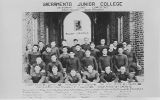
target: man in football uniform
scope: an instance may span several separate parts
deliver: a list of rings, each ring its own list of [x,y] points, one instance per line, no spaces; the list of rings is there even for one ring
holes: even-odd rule
[[[116,78],[116,77],[115,73],[112,72],[110,66],[106,66],[108,67],[105,67],[105,72],[101,74],[100,78],[101,82],[105,83],[108,82],[113,82]]]
[[[69,56],[67,47],[65,45],[62,50],[64,52],[60,55],[59,59],[62,64],[62,65],[64,69],[64,72],[66,70],[67,62],[70,56]]]
[[[117,75],[118,81],[119,82],[123,82],[121,83],[125,82],[128,82],[129,78],[130,80],[129,73],[126,72],[126,67],[125,66],[121,66],[120,69],[120,70]]]
[[[94,70],[98,71],[98,65],[96,60],[95,57],[91,56],[90,54],[90,50],[86,50],[85,55],[87,56],[83,57],[83,58],[81,62],[82,66],[82,70],[84,71],[88,69],[86,68],[90,65],[92,65]]]
[[[78,44],[77,43],[75,50],[74,49],[75,57],[78,57],[81,61],[82,59],[85,55],[84,51],[82,50],[80,45]]]
[[[88,65],[90,66],[87,66],[87,71],[84,71],[82,79],[84,83],[98,83],[100,80],[98,71],[94,70],[92,65]]]
[[[118,48],[118,52],[119,54],[115,56],[114,61],[114,68],[113,68],[115,73],[117,73],[120,69],[121,66],[125,66],[127,69],[128,64],[128,60],[127,56],[123,54],[123,49],[122,48]]]
[[[53,53],[51,51],[51,47],[50,46],[46,46],[46,52],[45,50],[42,54],[42,58],[46,65],[51,62],[51,57]]]
[[[71,51],[69,55],[70,55],[70,56],[66,63],[66,72],[69,73],[71,73],[69,72],[73,69],[78,72],[80,72],[81,68],[81,64],[79,58],[78,58],[74,56],[75,54],[75,53]]]
[[[53,41],[51,43],[51,52],[57,56],[58,58],[60,54],[59,52],[59,48],[57,46],[56,48],[56,43],[57,42]]]
[[[40,66],[34,66],[36,67],[32,67],[31,70],[32,70],[30,74],[31,78],[31,79],[33,82],[34,83],[44,83],[45,81],[46,75],[44,71],[45,70],[42,70]]]
[[[90,49],[89,39],[85,37],[84,40],[84,44],[81,45],[82,49],[86,51],[88,49]]]
[[[107,44],[106,46],[105,43],[105,39],[101,39],[100,41],[100,45],[96,46],[97,49],[101,52],[102,52],[103,48],[108,48]],[[101,54],[102,56],[102,53]]]
[[[55,54],[54,53],[51,57],[51,61],[47,66],[47,71],[50,72],[51,71],[53,66],[57,66],[58,70],[58,72],[64,73],[63,72],[63,67],[61,63],[57,58]]]
[[[95,48],[95,46],[94,42],[91,42],[90,44],[90,48],[91,56],[94,56],[98,62],[98,59],[100,55],[100,51],[99,50]]]
[[[65,80],[65,83],[82,83],[81,75],[73,69],[71,71],[67,76]]]
[[[53,66],[52,69],[48,74],[46,78],[47,83],[63,83],[64,82],[64,78],[62,73],[58,72],[58,70],[57,66]]]
[[[113,69],[112,64],[113,66],[112,62],[112,58],[111,57],[107,55],[107,49],[105,47],[102,51],[103,55],[99,58],[99,68],[101,73],[105,72],[105,68],[106,66],[110,66],[113,71]]]

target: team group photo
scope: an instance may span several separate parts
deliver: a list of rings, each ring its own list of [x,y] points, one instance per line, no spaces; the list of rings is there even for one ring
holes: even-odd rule
[[[23,19],[23,47],[22,45],[23,55],[22,65],[23,81],[25,83],[132,83],[134,82],[139,83],[143,82],[144,74],[144,48],[143,25],[143,12],[139,11],[139,12],[132,11],[128,12],[80,12],[25,12]]]

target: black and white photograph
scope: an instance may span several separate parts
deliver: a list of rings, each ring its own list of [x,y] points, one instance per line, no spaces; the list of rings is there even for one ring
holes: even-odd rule
[[[103,12],[86,12],[76,11],[74,12],[24,12],[23,15],[23,56],[23,82],[26,83],[130,83],[135,82],[140,84],[144,82],[144,29],[144,17],[143,19],[144,11],[137,11]]]
[[[160,97],[160,70],[159,65],[160,60],[159,58],[160,42],[159,37],[160,27],[160,17],[158,0],[147,1],[143,0],[93,0],[13,0],[15,1],[7,0],[0,0],[0,57],[0,99],[69,99],[82,100],[99,99],[103,100],[108,99],[135,99],[140,100],[144,98],[145,100],[149,97]]]

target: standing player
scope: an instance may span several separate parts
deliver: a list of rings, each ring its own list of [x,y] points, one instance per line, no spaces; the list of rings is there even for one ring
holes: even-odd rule
[[[33,53],[32,52],[32,45],[31,44],[27,44],[25,53],[24,54],[24,62],[25,66],[24,70],[28,75],[30,73],[30,69],[29,58],[29,54]]]
[[[82,59],[85,55],[84,51],[82,50],[80,45],[78,44],[77,43],[76,48],[74,52],[75,53],[75,57],[78,57],[81,61]]]
[[[103,49],[104,48],[109,48],[107,47],[109,46],[105,45],[105,39],[101,39],[100,41],[100,45],[96,46],[96,48],[100,50],[101,53]]]
[[[82,61],[81,65],[82,63],[82,67],[83,71],[86,70],[88,69],[86,68],[90,65],[94,67],[92,68],[97,71],[98,71],[98,65],[96,60],[95,57],[94,57],[90,55],[90,51],[88,50],[86,50],[85,54],[86,56],[82,59],[81,63]]]
[[[100,55],[100,51],[99,50],[95,48],[95,46],[94,42],[91,42],[90,44],[90,48],[91,56],[94,56],[98,62],[98,59]]]
[[[36,59],[39,55],[40,56],[38,45],[34,45],[31,53],[29,55],[28,53],[29,60],[29,64],[32,65],[35,63],[36,63]]]
[[[55,54],[51,56],[51,61],[48,65],[47,67],[47,71],[50,72],[51,71],[53,66],[57,66],[58,70],[58,72],[64,73],[63,72],[63,67],[61,63],[57,58]]]
[[[61,55],[63,52],[63,47],[66,47],[68,51],[67,50],[68,54],[70,52],[70,48],[67,43],[67,40],[64,39],[62,42],[61,47],[59,49]]]
[[[129,43],[127,46],[127,50],[123,53],[126,55],[127,55],[128,59],[128,72],[135,72],[135,74],[136,76],[141,68],[137,66],[138,62],[137,59],[136,54],[132,49],[132,47]]]
[[[27,73],[30,74],[30,69],[33,64],[36,63],[36,58],[40,56],[40,54],[38,50],[38,45],[34,45],[32,50],[33,51],[29,53],[28,56],[29,64],[27,69]]]
[[[99,68],[101,73],[105,72],[105,68],[106,66],[110,66],[113,71],[113,69],[112,64],[113,66],[112,62],[112,58],[111,57],[107,55],[107,49],[105,47],[102,51],[103,55],[99,58]]]
[[[121,66],[125,66],[127,69],[128,64],[128,60],[127,56],[123,54],[123,49],[122,48],[118,48],[118,52],[119,54],[115,56],[114,61],[114,72],[117,73],[120,69]]]
[[[76,45],[78,44],[78,39],[74,39],[73,42],[73,46],[71,47],[71,51],[73,51],[73,53],[76,49]]]
[[[46,52],[45,50],[42,54],[42,58],[46,65],[49,65],[47,64],[51,62],[51,57],[53,53],[51,51],[51,47],[50,46],[46,46]]]
[[[66,67],[66,72],[69,73],[70,73],[72,69],[73,69],[78,72],[80,72],[81,68],[81,66],[79,58],[75,57],[74,54],[75,56],[74,52],[71,51],[69,55],[70,55],[69,59],[67,60]]]
[[[116,54],[116,50],[114,49],[114,45],[112,44],[110,44],[107,54],[108,55],[112,57],[113,58]]]
[[[84,40],[84,44],[80,46],[82,47],[82,49],[86,51],[88,49],[90,49],[89,38],[86,38],[85,36]]]
[[[58,47],[56,47],[56,42],[54,41],[52,42],[51,43],[51,52],[57,56],[58,58],[60,54],[59,51]]]
[[[45,50],[45,46],[43,42],[41,41],[39,41],[38,44],[39,48],[39,52],[42,54]]]
[[[59,59],[62,64],[62,65],[64,69],[65,72],[66,70],[67,62],[70,56],[69,56],[67,47],[65,45],[62,50],[64,52],[60,55]]]

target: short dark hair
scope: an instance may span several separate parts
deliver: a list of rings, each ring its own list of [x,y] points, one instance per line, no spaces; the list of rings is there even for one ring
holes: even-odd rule
[[[57,58],[56,54],[52,54],[51,57],[54,56]]]
[[[62,48],[64,48],[68,49],[67,46],[63,46]]]
[[[80,46],[81,48],[81,45],[80,44],[76,44],[76,46]]]
[[[41,42],[44,44],[44,42],[43,41],[38,41],[38,44]]]
[[[39,47],[37,44],[34,44],[33,47],[36,46],[38,49],[37,51],[39,51]]]
[[[73,41],[78,41],[78,39],[74,39]]]
[[[103,48],[102,51],[105,49],[109,50],[107,48]]]
[[[92,52],[88,49],[86,51],[85,49],[85,53],[87,51]]]
[[[94,42],[90,42],[90,46],[92,44],[96,45],[95,44]]]

